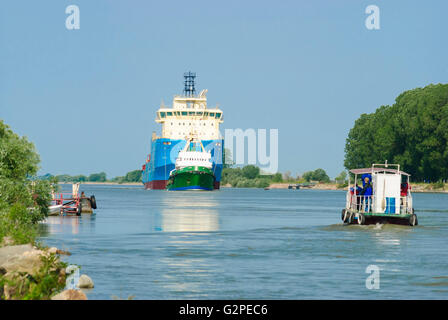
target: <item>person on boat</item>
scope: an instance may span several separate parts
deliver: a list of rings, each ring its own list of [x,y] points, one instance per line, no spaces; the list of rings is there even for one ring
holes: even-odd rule
[[[401,205],[406,212],[407,203],[408,189],[409,191],[410,187],[407,182],[403,182],[401,185],[400,197],[401,201]]]
[[[373,190],[371,180],[371,175],[369,174],[367,175],[363,175],[363,187],[361,191],[361,196],[362,194],[365,205],[365,211],[368,212],[370,211],[371,207],[371,199],[373,192]]]
[[[361,198],[360,194],[361,194],[362,189],[356,182],[355,188],[351,187],[350,190],[351,195],[356,195],[356,204],[357,210],[358,212],[361,206]]]
[[[408,184],[409,183],[405,182],[401,184],[401,197],[406,197],[408,194],[408,190],[410,189]]]

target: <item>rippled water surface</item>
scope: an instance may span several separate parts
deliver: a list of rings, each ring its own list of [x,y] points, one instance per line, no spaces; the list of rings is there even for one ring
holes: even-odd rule
[[[386,299],[448,299],[448,194],[414,194],[414,204],[420,225],[416,227],[386,225],[356,226],[342,226],[340,213],[345,201],[345,193],[341,191],[237,189],[224,189],[212,192],[190,192],[146,191],[142,187],[102,185],[82,185],[81,189],[88,195],[94,194],[99,207],[92,216],[85,214],[81,217],[50,217],[44,225],[42,238],[47,245],[69,250],[73,255],[63,259],[82,267],[81,272],[89,275],[95,281],[95,288],[87,293],[89,299],[110,299],[114,296],[124,298],[134,295],[136,299]],[[377,265],[380,270],[380,290],[366,289],[367,265]]]

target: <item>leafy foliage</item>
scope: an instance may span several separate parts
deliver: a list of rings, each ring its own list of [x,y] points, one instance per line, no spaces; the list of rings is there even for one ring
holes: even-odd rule
[[[51,190],[51,182],[47,180],[34,180],[30,178],[37,174],[39,161],[39,157],[35,150],[34,145],[24,137],[20,137],[16,134],[0,119],[0,244],[4,236],[10,236],[15,243],[25,243],[34,241],[36,230],[36,223],[42,220],[47,216]]]
[[[242,168],[224,168],[222,172],[222,176],[221,183],[224,185],[229,183],[232,187],[245,188],[264,188],[269,186],[274,179],[278,182],[280,176],[280,182],[281,180],[281,174],[279,173],[272,175],[260,175],[260,168],[253,165],[249,165]]]
[[[129,172],[124,176],[122,176],[116,177],[111,180],[114,182],[122,183],[141,182],[142,178],[142,170],[135,170]]]
[[[42,255],[42,266],[36,274],[31,275],[24,273],[16,273],[8,277],[0,275],[0,288],[9,288],[11,295],[8,299],[35,300],[48,300],[55,294],[64,289],[66,282],[65,268],[68,267],[66,263],[59,260],[55,254],[50,254],[48,255]],[[0,291],[0,300],[5,299],[6,298],[5,294]]]
[[[448,84],[431,84],[424,88],[419,88],[404,92],[397,97],[394,106],[382,106],[371,114],[362,114],[350,131],[346,141],[344,166],[348,169],[354,168],[369,167],[374,163],[384,163],[385,159],[390,163],[399,163],[405,171],[410,173],[415,181],[422,181],[426,180],[435,181],[448,179]]]
[[[94,173],[89,176],[88,181],[93,182],[105,182],[107,180],[106,177],[106,173],[102,172],[100,173]]]
[[[348,176],[346,171],[342,171],[335,179],[336,183],[341,184],[345,184],[343,183],[347,182],[347,178]]]
[[[322,169],[320,168],[313,171],[309,171],[304,173],[302,178],[308,182],[313,181],[326,182],[330,182],[330,179],[326,172]]]

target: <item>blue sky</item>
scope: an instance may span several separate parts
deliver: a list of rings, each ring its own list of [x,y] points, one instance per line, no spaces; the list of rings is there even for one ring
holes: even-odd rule
[[[279,128],[279,170],[298,174],[321,167],[333,177],[343,170],[344,148],[348,132],[360,114],[372,112],[381,105],[391,104],[402,91],[435,83],[448,83],[447,1],[372,0],[332,1],[137,1],[111,0],[81,1],[33,1],[7,0],[2,3],[0,17],[0,117],[17,132],[34,142],[41,156],[41,173],[87,174],[103,171],[113,177],[141,167],[149,151],[151,132],[160,128],[154,121],[156,111],[162,99],[171,104],[172,96],[182,92],[183,72],[190,70],[197,72],[197,89],[207,88],[210,106],[219,103],[225,115],[223,128]],[[368,30],[365,26],[365,9],[370,3],[380,7],[380,30]],[[67,30],[65,8],[72,3],[80,7],[80,30]]]

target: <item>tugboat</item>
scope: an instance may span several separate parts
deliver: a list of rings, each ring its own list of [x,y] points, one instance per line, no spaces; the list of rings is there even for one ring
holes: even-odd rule
[[[418,225],[418,220],[413,208],[412,196],[410,190],[409,179],[410,175],[400,170],[400,165],[396,164],[387,164],[387,160],[384,164],[373,164],[371,168],[355,169],[349,170],[355,177],[352,185],[349,180],[345,207],[342,211],[342,221],[347,224],[357,224],[361,225],[381,223],[388,223],[414,226]],[[363,188],[359,183],[358,177],[361,177]]]
[[[215,176],[212,170],[213,165],[211,161],[211,156],[210,152],[206,152],[202,143],[199,139],[190,136],[183,150],[179,152],[178,156],[175,163],[175,168],[170,173],[169,180],[167,184],[167,190],[214,190]]]

